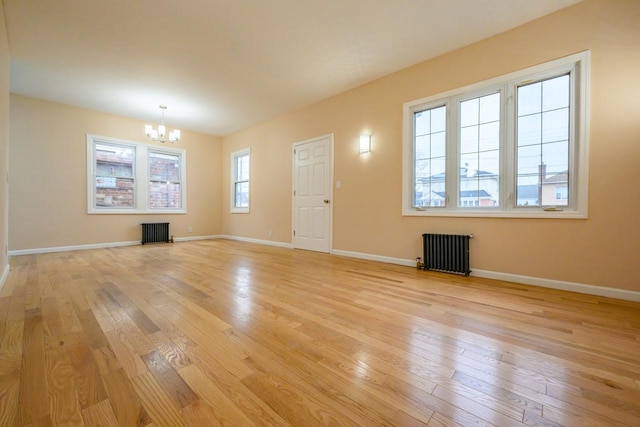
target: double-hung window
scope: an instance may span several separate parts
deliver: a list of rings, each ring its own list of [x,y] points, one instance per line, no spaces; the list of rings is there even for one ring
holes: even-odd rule
[[[149,209],[167,209],[180,208],[182,203],[181,167],[180,154],[151,150],[148,153],[149,179]]]
[[[94,135],[87,135],[87,185],[88,213],[93,214],[101,213],[118,214],[155,213],[186,213],[186,151],[180,149],[168,148]]]
[[[231,213],[248,213],[249,209],[250,155],[250,149],[247,149],[231,153]]]
[[[406,103],[404,109],[403,215],[549,217],[583,218],[587,216],[588,120],[588,96],[589,52],[584,52],[494,79],[427,98]]]

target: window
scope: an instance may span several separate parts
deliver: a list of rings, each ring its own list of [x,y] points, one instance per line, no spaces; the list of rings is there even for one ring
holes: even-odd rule
[[[231,182],[232,186],[231,191],[231,213],[249,213],[249,199],[250,163],[250,152],[249,148],[244,150],[235,152],[231,154]]]
[[[152,145],[92,135],[87,135],[88,213],[123,213],[127,214],[144,213],[186,213],[185,173],[186,155],[184,150],[169,148],[157,148]]]
[[[135,176],[134,172],[135,160],[135,148],[127,146],[111,144],[95,143],[95,160],[94,177],[93,182],[95,186],[94,201],[94,206],[98,208],[112,209],[111,208],[131,209],[135,208]]]
[[[181,188],[180,155],[153,151],[149,151],[148,161],[149,167],[149,208],[154,209],[159,209],[181,208]]]
[[[466,216],[562,217],[583,218],[587,217],[588,149],[588,95],[589,51],[494,79],[405,104],[404,117],[403,215]]]

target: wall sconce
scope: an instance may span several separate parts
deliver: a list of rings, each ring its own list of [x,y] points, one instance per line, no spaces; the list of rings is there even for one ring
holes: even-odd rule
[[[359,150],[360,154],[365,153],[369,153],[371,150],[371,135],[369,134],[361,134],[359,140]]]

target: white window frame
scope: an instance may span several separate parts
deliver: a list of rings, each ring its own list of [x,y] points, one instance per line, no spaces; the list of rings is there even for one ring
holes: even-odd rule
[[[86,140],[87,158],[87,214],[187,214],[186,150],[166,147],[119,139],[103,136],[87,134]],[[101,207],[96,205],[96,191],[95,150],[96,144],[112,145],[132,148],[135,153],[135,163],[133,167],[134,191],[134,208],[123,208]],[[180,162],[181,206],[177,208],[149,208],[149,167],[148,160],[150,152],[170,154],[179,156]]]
[[[251,197],[251,172],[252,174],[250,147],[239,151],[232,152],[230,156],[231,165],[230,170],[231,174],[230,179],[231,186],[230,191],[230,213],[250,213]],[[240,183],[242,182],[246,182],[248,186],[248,205],[245,207],[237,207],[236,205],[235,194],[236,184]],[[249,161],[249,178],[246,180],[237,180],[237,158],[247,156]]]
[[[576,218],[583,219],[588,217],[589,108],[590,51],[586,51],[488,80],[421,99],[408,102],[403,105],[403,174],[402,215],[407,216],[495,217],[554,218]],[[540,80],[568,72],[571,74],[571,116],[569,132],[569,175],[571,179],[569,185],[570,205],[554,207],[544,206],[516,206],[516,132],[515,119],[516,91],[518,86],[533,80]],[[459,187],[459,139],[457,130],[460,101],[491,92],[497,88],[502,91],[500,151],[500,186],[499,193],[500,207],[457,207],[457,198]],[[446,190],[447,200],[446,207],[414,207],[414,113],[438,105],[447,105],[447,139]]]

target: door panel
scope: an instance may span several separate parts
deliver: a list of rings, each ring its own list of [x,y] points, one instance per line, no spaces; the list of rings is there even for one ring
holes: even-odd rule
[[[293,242],[295,248],[311,250],[330,253],[331,248],[331,221],[332,209],[331,205],[332,175],[332,136],[327,136],[294,145],[294,195],[293,200],[294,222],[293,227],[294,231]]]

